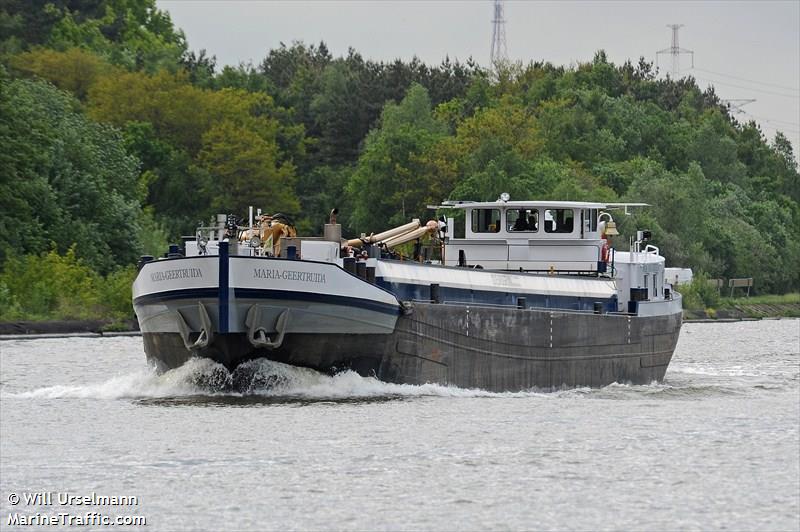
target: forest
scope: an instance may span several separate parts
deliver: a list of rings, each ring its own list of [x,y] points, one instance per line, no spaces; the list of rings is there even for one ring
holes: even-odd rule
[[[650,229],[669,266],[689,267],[705,278],[754,277],[755,293],[777,294],[800,291],[800,241],[790,233],[800,227],[800,177],[794,148],[782,133],[768,140],[756,122],[739,123],[710,86],[702,89],[692,77],[669,79],[643,58],[614,65],[602,50],[573,67],[537,62],[496,65],[492,68],[448,58],[436,66],[415,60],[373,61],[355,50],[334,58],[324,43],[292,42],[270,50],[260,63],[218,66],[212,52],[191,50],[184,34],[152,0],[2,0],[0,14],[0,320],[130,315],[130,283],[140,254],[162,255],[167,245],[220,211],[244,216],[249,205],[291,216],[301,234],[320,234],[328,212],[338,206],[345,235],[356,235],[431,216],[424,206],[444,200],[493,200],[506,191],[515,199],[593,200],[603,202],[644,202],[652,205],[621,219],[617,244],[627,248],[628,236],[638,228]]]

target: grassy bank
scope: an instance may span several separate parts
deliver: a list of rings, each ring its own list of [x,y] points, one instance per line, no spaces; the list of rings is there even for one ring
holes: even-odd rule
[[[684,318],[689,319],[751,319],[789,317],[800,317],[800,293],[792,293],[780,295],[767,294],[748,297],[713,297],[699,298],[695,292],[691,288],[682,290],[687,292],[684,301]]]
[[[715,313],[717,317],[721,314],[736,318],[739,313],[744,317],[753,318],[776,317],[800,317],[800,292],[781,295],[765,295],[750,297],[722,298],[719,306]]]

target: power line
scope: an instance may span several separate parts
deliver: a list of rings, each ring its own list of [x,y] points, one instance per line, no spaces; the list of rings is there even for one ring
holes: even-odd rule
[[[751,83],[763,85],[777,88],[800,92],[800,89],[786,86],[762,82],[725,74],[717,72],[707,70],[692,66],[694,67],[685,70],[696,70],[701,72],[705,72],[711,74],[725,77]]]
[[[755,118],[769,122],[772,122],[800,127],[800,123],[795,122],[783,121],[785,120],[772,119],[761,117],[756,116],[751,114],[746,111],[743,111],[744,113],[749,115]]]
[[[800,95],[793,95],[751,87],[733,84],[727,82],[711,79],[713,78],[705,78],[695,77],[695,79],[702,81],[708,82],[714,84],[737,88],[779,96],[780,96],[797,100],[800,99]]]
[[[774,129],[777,130],[789,132],[797,134],[800,133],[800,129],[795,129],[787,128],[779,123],[783,123],[798,126],[798,124],[794,123],[777,120],[768,119],[766,118],[753,115],[745,111],[741,112],[753,119],[773,125]]]

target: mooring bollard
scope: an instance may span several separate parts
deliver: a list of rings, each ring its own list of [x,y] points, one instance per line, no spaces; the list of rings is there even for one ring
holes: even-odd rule
[[[348,272],[355,275],[356,273],[356,259],[352,257],[345,257],[343,260],[344,269]]]

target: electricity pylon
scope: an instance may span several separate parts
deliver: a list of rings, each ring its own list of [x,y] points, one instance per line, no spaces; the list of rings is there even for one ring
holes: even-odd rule
[[[679,43],[679,30],[684,24],[672,24],[666,26],[672,29],[672,43],[671,47],[657,51],[656,63],[658,67],[658,56],[661,54],[670,54],[672,57],[672,76],[673,80],[678,79],[680,72],[680,67],[679,60],[681,54],[690,54],[692,59],[692,67],[694,66],[693,62],[694,58],[692,50],[680,48]]]
[[[503,0],[494,0],[494,17],[492,21],[493,25],[493,33],[491,49],[491,63],[495,66],[508,61],[508,55],[507,50]]]

